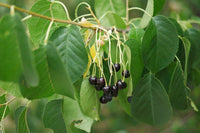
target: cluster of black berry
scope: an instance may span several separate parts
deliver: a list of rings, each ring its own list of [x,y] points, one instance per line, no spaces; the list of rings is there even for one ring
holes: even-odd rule
[[[103,77],[98,78],[94,76],[91,76],[89,79],[90,84],[95,85],[95,87],[97,91],[101,91],[101,89],[104,93],[103,96],[100,97],[100,101],[102,104],[106,104],[106,103],[111,101],[112,99],[112,97],[117,97],[118,93],[119,88],[120,89],[123,89],[127,87],[127,84],[124,82],[120,80],[118,80],[116,84],[112,86],[105,86],[105,81]],[[120,69],[120,64],[116,63],[115,65],[114,63],[113,71],[114,69],[117,73]],[[130,74],[128,70],[124,71],[123,70],[122,75],[126,78],[127,78],[131,75]]]

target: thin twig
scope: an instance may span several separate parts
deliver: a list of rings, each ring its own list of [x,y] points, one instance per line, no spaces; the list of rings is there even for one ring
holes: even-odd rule
[[[91,26],[83,25],[81,23],[73,22],[75,21],[65,20],[57,19],[46,16],[30,11],[20,8],[19,7],[6,4],[0,2],[0,6],[4,7],[9,8],[13,7],[14,9],[15,10],[29,14],[33,16],[33,17],[37,17],[51,21],[57,22],[61,23],[70,24],[82,27],[82,28],[86,28],[95,30],[97,29],[96,25],[95,27]],[[118,32],[129,32],[130,30],[130,28],[126,28],[128,29],[117,29]],[[102,26],[97,26],[102,28],[104,29],[107,30],[113,29],[111,28],[104,27]]]
[[[100,24],[100,23],[96,16],[94,14],[90,7],[87,7],[85,8],[89,10],[91,14],[94,18],[99,26]]]
[[[12,99],[5,103],[1,104],[0,103],[0,107],[5,106],[3,105],[7,105],[16,99],[16,97],[13,97]]]
[[[53,20],[55,22],[63,23],[75,25],[82,27],[89,28],[93,29],[93,27],[88,27],[84,26],[79,23],[74,22],[69,20],[53,19],[50,17],[39,14],[34,12],[23,9],[16,6],[14,6],[14,9],[18,11],[26,13],[32,15],[32,16],[41,18],[51,21]],[[0,6],[8,8],[11,8],[13,6],[11,5],[5,4],[0,2]]]
[[[127,25],[128,27],[129,19],[129,0],[126,0],[126,17]]]

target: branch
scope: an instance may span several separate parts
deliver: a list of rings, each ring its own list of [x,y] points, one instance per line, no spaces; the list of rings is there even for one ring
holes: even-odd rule
[[[5,103],[1,104],[0,103],[0,107],[5,106],[3,105],[7,105],[16,99],[16,97],[13,97],[12,99]]]
[[[33,17],[37,17],[51,21],[57,22],[61,23],[70,24],[82,27],[83,28],[88,28],[94,30],[98,29],[96,28],[98,27],[95,27],[83,25],[80,23],[75,22],[70,20],[65,20],[57,19],[46,16],[30,11],[20,8],[16,6],[14,6],[14,10],[15,10],[29,14],[33,16]],[[0,2],[0,6],[8,8],[10,8],[14,5],[5,4]],[[117,29],[118,32],[127,32],[131,29]],[[101,26],[99,27],[106,29],[104,30],[109,30],[113,28],[108,28]]]

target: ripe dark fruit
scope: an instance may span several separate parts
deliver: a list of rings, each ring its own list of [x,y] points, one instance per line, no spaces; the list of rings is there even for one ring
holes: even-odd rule
[[[112,99],[112,94],[111,93],[107,94],[103,93],[105,94],[103,95],[106,99],[107,101],[111,101]]]
[[[124,71],[122,71],[122,76],[124,76],[126,78],[130,77],[130,74],[128,70]]]
[[[133,96],[128,96],[130,97],[127,97],[128,102],[131,103],[132,97]]]
[[[106,86],[102,88],[102,89],[105,94],[109,94],[111,92],[110,87],[111,86]]]
[[[97,85],[101,86],[99,87],[104,87],[105,85],[105,81],[103,77],[99,77],[101,78],[97,78]]]
[[[117,88],[119,89],[123,89],[123,84],[121,80],[118,80],[116,84]]]
[[[95,85],[95,87],[97,91],[101,91],[102,89],[102,87],[98,85]]]
[[[102,96],[101,98],[100,96],[100,102],[103,104],[105,104],[109,101],[105,98],[107,97]]]
[[[97,81],[97,79],[94,75],[94,77],[91,76],[89,79],[90,84],[92,85],[96,85]]]
[[[122,82],[123,88],[126,88],[127,86],[126,82]]]
[[[114,70],[117,72],[120,70],[120,65],[121,64],[118,63],[114,64],[113,69]]]
[[[118,87],[114,85],[114,86],[111,87],[111,90],[113,97],[117,97],[118,93]]]

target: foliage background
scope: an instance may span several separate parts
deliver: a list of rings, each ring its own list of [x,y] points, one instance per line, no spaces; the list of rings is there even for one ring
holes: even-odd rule
[[[141,133],[189,133],[187,132],[195,133],[200,133],[200,113],[195,113],[194,111],[188,110],[174,113],[174,117],[169,121],[167,125],[163,126],[155,127],[140,123],[138,123],[134,120],[125,114],[116,102],[113,102],[106,105],[102,106],[101,115],[101,121],[95,123],[92,129],[92,132],[97,133],[134,133],[132,132]],[[187,19],[192,18],[199,19],[200,15],[200,0],[167,0],[163,9],[160,13],[161,14],[175,18],[180,17],[180,19]],[[43,133],[52,132],[49,130],[44,128],[41,120],[42,111],[44,106],[43,106],[46,102],[45,100],[41,101],[36,100],[32,102],[30,107],[28,111],[28,124],[32,133]],[[93,0],[62,0],[68,8],[72,19],[74,16],[74,11],[76,7],[80,2],[84,1],[89,3],[93,8],[94,2]],[[22,8],[26,9],[30,9],[32,4],[37,0],[0,0],[0,2],[14,4]],[[15,133],[14,112],[11,112],[11,115],[7,116],[5,123],[6,129],[6,133]],[[195,88],[190,87],[192,90],[192,97],[198,108],[200,108],[200,86]],[[132,8],[132,6],[137,6],[143,8],[145,8],[147,0],[129,0],[129,4]],[[20,99],[10,104],[11,110],[15,110],[19,104],[22,105],[26,103],[26,101]],[[142,13],[136,11],[130,13],[130,17],[137,17],[142,15]],[[0,16],[10,11],[9,10],[0,6]],[[79,15],[83,14],[87,11],[82,7],[79,11]],[[26,15],[22,13],[22,15]]]

